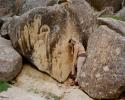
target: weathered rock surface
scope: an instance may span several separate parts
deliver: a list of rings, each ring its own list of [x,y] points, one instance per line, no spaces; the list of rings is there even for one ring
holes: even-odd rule
[[[3,16],[8,16],[19,15],[23,14],[31,9],[32,9],[36,7],[42,7],[47,5],[48,1],[46,0],[0,0],[0,17]]]
[[[20,55],[12,48],[10,41],[4,39],[0,37],[0,80],[8,80],[6,81],[11,80],[16,77],[16,75],[20,72],[22,65],[22,59]]]
[[[64,96],[61,100],[94,100],[87,95],[88,94],[82,93],[84,92],[78,89],[71,89],[73,90],[69,90],[71,91],[65,95]]]
[[[92,34],[90,38],[88,43],[87,54],[88,55],[84,66],[82,68],[79,77],[79,84],[86,93],[90,96],[94,98],[101,99],[111,99],[118,98],[121,93],[125,90],[125,62],[125,37],[122,36],[114,31],[110,29],[106,26],[100,26],[95,33]]]
[[[102,10],[106,7],[113,7],[113,8],[115,12],[119,10],[121,10],[119,9],[123,6],[122,5],[123,0],[85,0],[87,1],[95,8],[98,10]]]
[[[118,20],[111,18],[98,18],[99,23],[103,25],[106,25],[110,28],[114,30],[120,34],[124,36],[125,36],[125,22],[120,20]]]
[[[75,37],[78,41],[80,34],[79,29],[77,26],[77,21],[75,17],[73,16],[74,12],[65,11],[67,10],[63,7],[65,6],[54,5],[56,6],[45,8],[36,8],[28,12],[20,17],[12,17],[14,18],[3,27],[5,28],[0,30],[5,33],[8,33],[15,49],[17,50],[24,56],[32,63],[41,71],[43,71],[47,73],[56,79],[61,82],[65,81],[69,75],[71,71],[72,61],[72,57],[68,43],[68,42],[71,37]]]
[[[124,7],[118,12],[117,12],[116,16],[123,17],[124,19],[125,15],[125,7]]]
[[[24,64],[23,67],[22,71],[18,77],[16,79],[16,83],[14,85],[18,87],[27,91],[39,94],[43,97],[47,98],[51,98],[46,100],[55,100],[54,96],[60,98],[59,100],[92,100],[92,99],[76,86],[70,86],[69,80],[68,80],[63,84],[59,83],[52,78],[47,75],[44,73],[39,72],[39,71],[34,68],[33,67],[32,65],[28,64]]]
[[[4,39],[9,39],[9,37],[7,33],[8,32],[2,32],[1,34],[1,29],[4,30],[4,25],[5,27],[7,23],[11,20],[12,20],[12,17],[8,17],[2,16],[4,17],[0,17],[0,33],[1,37],[6,38]]]
[[[78,20],[79,24],[78,22],[79,27],[78,25],[79,29],[80,28],[82,35],[81,33],[80,39],[83,44],[85,47],[86,49],[87,45],[88,39],[90,35],[93,31],[96,23],[96,18],[94,14],[94,9],[93,11],[92,7],[88,4],[89,3],[84,0],[68,0],[70,1],[68,5],[69,8],[73,10],[76,14],[76,15],[78,18],[77,22]]]
[[[27,92],[19,88],[15,87],[12,86],[12,87],[7,90],[7,91],[0,93],[0,100],[48,100],[46,99],[43,97],[42,97],[39,95]]]
[[[49,0],[17,0],[19,3],[18,4],[20,7],[18,11],[19,16],[20,15],[25,13],[31,9],[38,7],[45,7],[47,5],[48,1]]]

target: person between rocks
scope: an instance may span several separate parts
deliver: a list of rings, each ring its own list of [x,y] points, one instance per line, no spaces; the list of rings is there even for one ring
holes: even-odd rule
[[[76,74],[77,73],[75,80],[75,83],[79,82],[78,81],[78,76],[80,72],[81,68],[85,62],[86,56],[85,49],[83,45],[81,45],[83,44],[79,42],[74,39],[70,39],[69,42],[70,47],[72,48],[73,58],[73,62],[71,75],[73,75],[74,77],[75,73],[75,67],[77,70]]]

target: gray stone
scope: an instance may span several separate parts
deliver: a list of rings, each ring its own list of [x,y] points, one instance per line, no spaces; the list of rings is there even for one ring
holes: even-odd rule
[[[64,97],[60,100],[94,100],[91,98],[86,94],[82,91],[78,89],[71,89],[73,90],[69,90],[71,91],[64,95]]]
[[[16,14],[16,0],[0,0],[0,16],[11,16],[15,14]]]
[[[125,88],[125,37],[122,36],[114,31],[110,29],[106,26],[101,26],[95,31],[97,32],[93,33],[89,39],[88,44],[87,53],[87,57],[86,61],[81,70],[79,77],[78,82],[81,87],[90,97],[98,99],[111,99],[118,98],[120,95],[125,89],[124,86]]]
[[[103,25],[106,25],[110,28],[114,30],[120,34],[124,36],[125,36],[125,22],[124,21],[111,18],[98,18],[98,22]]]
[[[2,16],[4,17],[0,17],[0,34],[3,38],[8,39],[9,39],[9,37],[7,33],[8,32],[4,32],[5,28],[4,30],[4,26],[6,26],[6,25],[12,18],[13,17]],[[1,34],[1,30],[2,28],[2,32]]]
[[[22,63],[22,59],[20,55],[13,49],[9,40],[6,40],[0,37],[0,80],[7,80],[7,81],[11,80],[16,77],[17,74],[21,71]]]
[[[7,91],[0,93],[0,100],[48,100],[43,97],[41,97],[41,95],[36,94],[25,91],[24,90],[17,87],[11,86],[12,87],[7,90]]]
[[[17,4],[21,6],[20,7],[19,10],[18,15],[21,15],[34,8],[39,7],[43,7],[47,6],[48,0],[18,0],[19,3]]]
[[[46,100],[94,100],[91,98],[81,90],[77,87],[79,86],[70,86],[70,80],[68,79],[64,84],[60,83],[59,83],[55,80],[47,75],[48,74],[42,73],[34,68],[32,65],[28,64],[24,64],[23,67],[23,68],[20,74],[16,79],[16,81],[15,86],[16,86],[27,91],[31,92],[35,93],[34,92],[41,95],[41,97],[49,98],[51,98]],[[59,98],[61,99],[58,99]]]
[[[39,7],[46,6],[48,1],[46,0],[0,0],[0,17],[3,16],[8,16],[19,15],[23,14],[28,11],[36,7]]]
[[[116,13],[116,16],[123,17],[124,19],[125,15],[125,7],[123,7],[120,11]]]
[[[94,10],[92,8],[89,4],[89,3],[84,0],[69,0],[68,7],[70,10],[71,8],[73,12],[74,11],[77,17],[78,26],[81,31],[80,34],[81,32],[80,40],[83,44],[86,49],[87,45],[88,39],[91,33],[93,33],[94,28],[95,30],[96,22],[96,18],[94,14]]]

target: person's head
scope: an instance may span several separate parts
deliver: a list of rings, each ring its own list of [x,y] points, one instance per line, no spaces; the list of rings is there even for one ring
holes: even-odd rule
[[[70,39],[69,42],[70,46],[71,46],[75,45],[76,41],[75,39]]]

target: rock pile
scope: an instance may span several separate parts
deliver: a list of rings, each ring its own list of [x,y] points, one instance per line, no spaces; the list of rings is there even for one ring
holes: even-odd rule
[[[68,43],[69,39],[74,38],[81,42],[86,49],[87,56],[85,64],[82,67],[79,77],[78,83],[82,90],[86,92],[90,97],[98,99],[115,99],[119,97],[121,93],[125,91],[125,73],[124,75],[125,67],[125,31],[124,4],[124,0],[85,0],[49,0],[51,1],[43,0],[0,0],[0,80],[5,80],[9,81],[15,78],[21,70],[22,66],[22,57],[23,57],[36,67],[39,71],[44,72],[55,79],[59,82],[63,82],[69,77],[71,70],[73,60],[73,56],[71,53],[71,49]]]

